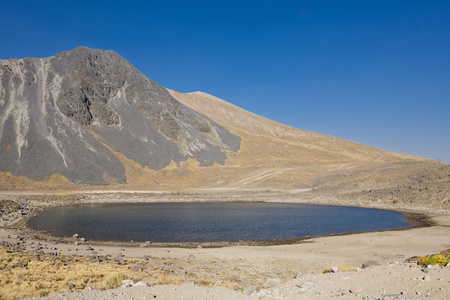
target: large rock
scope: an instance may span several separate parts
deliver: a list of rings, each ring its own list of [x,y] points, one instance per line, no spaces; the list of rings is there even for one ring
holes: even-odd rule
[[[164,88],[145,76],[116,52],[79,47],[73,50],[59,53],[52,57],[0,60],[0,171],[10,172],[14,175],[22,175],[32,179],[43,180],[53,174],[61,174],[76,184],[101,185],[111,182],[126,183],[125,167],[114,152],[118,152],[145,167],[157,170],[165,167],[172,161],[178,163],[191,157],[197,159],[202,167],[216,162],[223,164],[226,158],[224,150],[237,151],[240,147],[240,139],[208,118],[196,112],[177,101]]]

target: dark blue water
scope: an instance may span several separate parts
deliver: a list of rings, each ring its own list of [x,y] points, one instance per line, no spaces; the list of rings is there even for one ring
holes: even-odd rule
[[[137,204],[113,204],[68,208],[61,208],[44,211],[30,220],[29,225],[34,229],[48,231],[57,236],[71,236],[76,233],[85,238],[96,240],[171,242],[190,242],[285,239],[327,234],[377,230],[406,227],[412,226],[403,220],[404,215],[398,212],[363,208],[298,204],[250,203],[139,203]]]

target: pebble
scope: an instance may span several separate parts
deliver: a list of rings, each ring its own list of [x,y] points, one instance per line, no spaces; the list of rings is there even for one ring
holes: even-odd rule
[[[296,285],[298,287],[303,290],[308,290],[318,285],[313,282],[309,281],[306,281]]]
[[[332,273],[336,273],[339,272],[339,268],[335,266],[331,267],[330,269]]]
[[[350,290],[351,293],[356,295],[362,292],[363,290],[363,288],[361,286],[357,285],[352,288]]]

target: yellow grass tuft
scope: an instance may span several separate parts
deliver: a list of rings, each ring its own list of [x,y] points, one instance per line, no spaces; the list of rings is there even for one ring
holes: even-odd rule
[[[110,289],[116,288],[120,286],[122,284],[122,280],[125,280],[130,278],[126,275],[122,273],[116,273],[114,274],[106,280],[105,284],[105,288]]]

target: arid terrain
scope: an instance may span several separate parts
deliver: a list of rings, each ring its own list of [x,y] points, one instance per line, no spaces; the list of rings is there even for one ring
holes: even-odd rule
[[[445,299],[449,297],[450,268],[437,266],[433,261],[429,266],[416,264],[427,255],[436,254],[450,248],[450,215],[448,210],[428,208],[402,209],[417,228],[312,238],[290,241],[252,243],[244,241],[232,243],[192,243],[178,244],[98,242],[86,240],[82,237],[57,238],[25,228],[23,224],[26,217],[43,208],[64,205],[85,205],[108,202],[233,201],[268,201],[329,204],[339,204],[341,200],[300,200],[298,194],[272,192],[215,192],[198,193],[168,192],[149,193],[135,192],[107,192],[67,194],[3,194],[19,205],[8,214],[4,214],[0,238],[2,242],[2,267],[5,271],[1,277],[0,295],[6,299],[13,299],[17,297],[50,295],[56,299],[109,299],[150,299],[153,295],[160,299],[325,299],[332,297],[370,299],[418,299],[425,297],[432,299]],[[140,283],[135,286],[111,290],[107,287],[120,286],[124,278]],[[399,205],[378,203],[370,205],[386,209],[398,209]],[[376,262],[374,266],[362,268],[369,261]],[[442,257],[450,261],[449,253],[445,252]],[[367,206],[364,202],[353,205]],[[69,291],[62,294],[58,291]]]
[[[45,295],[57,299],[166,299],[325,299],[333,297],[355,299],[450,299],[450,269],[448,265],[450,244],[450,165],[437,161],[396,153],[317,133],[289,127],[251,113],[206,93],[198,92],[184,94],[164,88],[146,77],[115,52],[80,47],[45,59],[2,60],[0,112],[0,271],[0,300]],[[26,228],[26,219],[48,207],[125,202],[168,202],[255,201],[324,204],[378,208],[404,212],[415,227],[407,229],[331,236],[265,243],[241,242],[222,244],[166,244],[100,243],[75,236],[61,239]],[[367,261],[374,261],[373,266],[362,268]],[[442,253],[427,260],[424,256]]]

